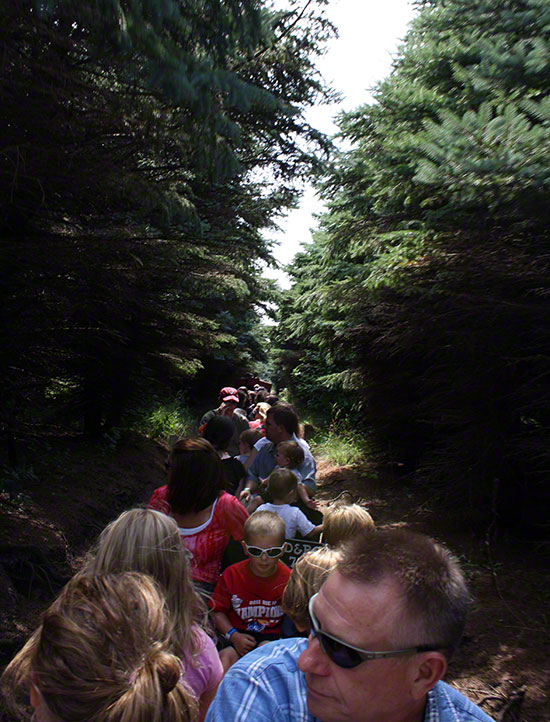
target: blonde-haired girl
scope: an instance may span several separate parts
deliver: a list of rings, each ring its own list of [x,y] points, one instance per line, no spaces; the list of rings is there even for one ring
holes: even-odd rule
[[[206,633],[207,607],[193,586],[188,558],[189,553],[182,544],[175,520],[159,512],[149,509],[134,509],[125,512],[104,529],[85,567],[86,573],[99,574],[127,571],[134,571],[148,574],[160,585],[166,597],[168,608],[172,615],[174,626],[172,637],[172,647],[184,664],[184,680],[200,700],[199,719],[203,719],[224,672],[214,643]]]
[[[318,592],[323,583],[340,558],[340,551],[329,547],[319,547],[303,554],[294,564],[282,598],[282,609],[294,624],[299,633],[310,632],[310,625],[308,609],[308,604],[311,597]]]
[[[153,580],[143,574],[125,573],[117,575],[92,576],[78,575],[69,582],[44,615],[40,626],[6,669],[2,678],[2,688],[12,710],[24,717],[17,701],[17,692],[23,687],[29,687],[34,719],[39,722],[194,722],[197,711],[195,698],[181,680],[181,662],[170,652],[172,625],[163,597]]]

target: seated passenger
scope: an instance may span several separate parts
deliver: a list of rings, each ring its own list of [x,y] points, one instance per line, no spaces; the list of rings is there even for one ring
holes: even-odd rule
[[[226,484],[222,463],[217,452],[206,439],[182,439],[174,445],[168,459],[168,484],[155,490],[149,502],[149,507],[173,517],[178,525],[178,530],[184,545],[192,553],[191,570],[194,586],[210,595],[219,577],[223,554],[230,538],[241,541],[244,534],[244,523],[249,514],[236,498],[224,491]]]
[[[281,599],[291,571],[279,559],[285,548],[285,526],[279,516],[270,512],[258,512],[246,519],[243,546],[248,559],[229,566],[223,573],[215,589],[210,603],[216,628],[230,645],[219,653],[225,671],[236,661],[258,645],[277,639],[281,636],[281,624],[283,616]]]
[[[149,574],[159,585],[166,596],[168,608],[172,615],[173,622],[172,647],[183,663],[183,679],[199,700],[199,720],[203,719],[224,673],[216,647],[206,631],[208,610],[204,601],[192,584],[189,560],[190,555],[181,542],[176,522],[172,518],[151,509],[135,509],[127,511],[106,527],[100,536],[92,555],[85,565],[85,572],[92,574],[102,574],[132,571]]]
[[[309,639],[286,639],[253,651],[235,664],[225,676],[207,715],[207,722],[224,722],[231,720],[293,722],[406,722],[492,722],[490,717],[454,688],[441,681],[464,628],[469,600],[467,585],[458,563],[444,547],[425,536],[394,528],[373,532],[360,532],[342,547],[341,556],[320,589],[309,601],[311,632]]]
[[[282,606],[286,616],[283,622],[283,637],[300,636],[308,636],[310,632],[310,621],[308,607],[310,598],[317,593],[331,570],[333,569],[340,557],[340,551],[324,546],[305,553],[295,562],[291,574],[283,595]]]
[[[375,524],[369,512],[358,504],[336,504],[328,507],[324,513],[322,541],[326,543],[331,547],[335,547],[345,542],[361,531],[375,531]]]
[[[181,662],[171,651],[172,620],[166,610],[164,598],[151,578],[145,575],[127,572],[102,576],[78,575],[70,581],[44,614],[40,625],[23,648],[7,667],[2,678],[2,688],[12,709],[24,719],[29,717],[18,707],[16,693],[23,688],[28,688],[36,722],[65,722],[74,721],[107,722],[194,722],[197,712],[196,700],[181,679]]]
[[[285,538],[295,538],[297,530],[304,539],[314,539],[323,529],[323,525],[314,525],[297,506],[290,506],[296,499],[298,483],[295,476],[290,469],[281,468],[273,471],[267,479],[267,496],[272,499],[272,503],[265,503],[260,505],[255,513],[263,511],[273,512],[280,516],[285,525]]]

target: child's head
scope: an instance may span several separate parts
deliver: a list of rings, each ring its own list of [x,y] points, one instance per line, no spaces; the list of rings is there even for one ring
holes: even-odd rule
[[[300,444],[294,441],[284,441],[277,444],[275,459],[275,463],[279,466],[294,469],[298,468],[304,462],[304,451]]]
[[[240,446],[240,454],[250,454],[255,443],[262,437],[262,433],[256,429],[246,429],[241,433],[239,438]]]
[[[252,514],[246,521],[244,527],[244,538],[243,547],[249,559],[249,567],[253,574],[260,577],[270,577],[276,572],[279,558],[284,552],[285,540],[285,525],[281,517],[273,512],[261,511]]]
[[[173,616],[175,626],[173,639],[174,647],[179,653],[194,653],[196,644],[193,625],[204,625],[207,613],[205,604],[192,585],[191,572],[186,551],[182,544],[175,520],[159,512],[149,509],[133,509],[123,513],[102,531],[85,571],[94,574],[105,574],[132,571],[150,575],[160,586],[166,597],[169,610]]]
[[[288,503],[294,500],[297,487],[297,478],[289,469],[283,468],[273,470],[267,480],[267,489],[275,502],[279,502]]]
[[[217,451],[226,451],[229,444],[235,431],[235,426],[231,418],[218,414],[209,420],[202,431],[202,437],[210,442]]]
[[[310,627],[308,609],[309,599],[318,591],[330,572],[334,568],[340,557],[340,551],[327,547],[321,547],[305,553],[295,562],[288,582],[283,595],[282,602],[283,611],[290,617],[300,632],[308,631]]]
[[[164,598],[151,578],[144,574],[128,573],[106,575],[78,575],[70,581],[45,613],[40,626],[6,669],[2,679],[3,687],[9,702],[17,711],[16,692],[28,685],[36,722],[58,722],[70,720],[86,720],[90,722],[109,722],[162,720],[166,722],[187,722],[196,718],[196,702],[185,686],[180,683],[181,661],[170,652],[172,624],[166,610]]]
[[[373,519],[367,510],[355,503],[353,504],[341,504],[330,507],[324,512],[323,527],[323,540],[330,546],[334,547],[346,541],[358,532],[362,530],[374,530],[375,526]]]
[[[264,423],[267,417],[267,413],[270,408],[270,404],[265,402],[261,402],[256,404],[254,408],[254,415],[255,419],[261,419]]]

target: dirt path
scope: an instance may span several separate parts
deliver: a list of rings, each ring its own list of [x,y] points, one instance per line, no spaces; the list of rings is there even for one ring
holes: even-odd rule
[[[550,722],[550,653],[549,627],[550,575],[548,564],[550,549],[494,537],[485,528],[472,532],[473,513],[466,519],[399,484],[372,480],[368,468],[332,467],[322,461],[319,465],[322,502],[328,503],[343,493],[366,504],[378,525],[403,524],[441,539],[461,558],[477,600],[462,647],[450,670],[449,680],[496,718],[511,722]],[[92,446],[70,438],[43,439],[31,459],[36,478],[24,480],[25,498],[16,502],[0,493],[0,663],[6,663],[36,625],[41,611],[78,566],[82,556],[106,523],[125,509],[146,502],[153,488],[163,483],[164,448],[137,435],[126,437],[118,448]]]

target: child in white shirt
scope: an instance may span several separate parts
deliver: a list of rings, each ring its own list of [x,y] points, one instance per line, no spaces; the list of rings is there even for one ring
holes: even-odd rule
[[[291,505],[296,498],[298,482],[296,477],[290,469],[280,468],[274,470],[267,479],[267,489],[272,499],[272,503],[265,503],[259,506],[257,511],[271,511],[279,515],[285,523],[286,533],[286,538],[294,538],[297,530],[305,539],[314,539],[323,529],[322,524],[317,526],[312,523],[299,508]]]

